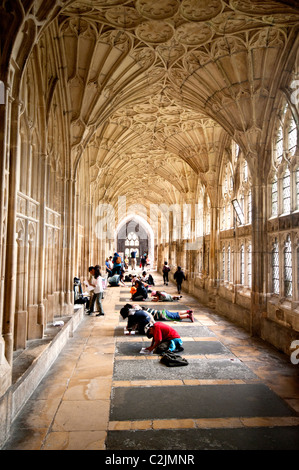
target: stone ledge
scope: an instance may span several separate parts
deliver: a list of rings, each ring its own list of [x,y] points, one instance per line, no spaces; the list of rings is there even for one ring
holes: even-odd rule
[[[13,366],[11,394],[12,392],[12,404],[11,421],[13,422],[23,406],[29,398],[51,366],[57,358],[59,354],[82,320],[84,313],[84,309],[82,305],[74,307],[74,314],[71,316],[58,317],[53,320],[63,320],[64,326],[53,326],[53,324],[49,324],[42,339],[28,341],[28,347],[20,352],[16,352]]]

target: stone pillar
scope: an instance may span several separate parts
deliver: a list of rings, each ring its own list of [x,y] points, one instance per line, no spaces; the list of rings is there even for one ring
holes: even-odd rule
[[[7,221],[8,213],[9,172],[8,163],[8,156],[7,147],[9,134],[8,133],[8,126],[11,102],[8,99],[8,93],[6,91],[4,103],[0,102],[0,140],[2,144],[0,148],[0,414],[3,419],[0,420],[0,444],[1,442],[1,436],[6,434],[6,428],[7,424],[4,418],[4,414],[1,410],[6,407],[5,401],[1,405],[1,398],[8,389],[11,384],[11,363],[9,364],[5,354],[6,347],[4,333],[5,333],[4,324],[4,309],[6,309],[5,294],[5,282],[6,244]]]
[[[266,252],[267,243],[266,242],[266,231],[265,208],[266,187],[259,175],[253,175],[252,192],[252,281],[251,304],[251,313],[250,330],[251,334],[260,336],[261,326],[261,318],[266,309],[266,299],[264,281],[266,278],[264,270],[265,263],[267,253]]]
[[[63,255],[64,263],[62,263],[63,274],[62,275],[62,282],[65,287],[65,302],[66,314],[73,314],[73,308],[74,299],[73,294],[73,279],[74,275],[73,268],[75,266],[74,239],[74,231],[76,226],[75,221],[75,181],[71,178],[65,178],[63,187],[64,197],[64,209],[63,240]]]
[[[3,323],[3,335],[5,342],[5,355],[9,364],[12,364],[13,358],[13,354],[14,340],[13,336],[14,332],[14,324],[16,293],[16,260],[17,254],[16,231],[17,192],[19,188],[20,168],[20,148],[19,141],[20,137],[19,126],[19,122],[21,103],[17,100],[13,100],[11,104],[11,123],[10,148],[10,159],[9,194],[7,220],[6,253],[5,282],[4,292],[5,304]]]
[[[48,188],[47,185],[47,168],[48,164],[47,159],[47,155],[40,155],[41,163],[41,186],[40,203],[39,226],[39,245],[38,249],[39,267],[38,286],[37,284],[38,294],[38,316],[37,321],[41,328],[41,335],[42,337],[45,327],[45,317],[44,294],[45,263],[45,222],[46,200],[46,196]]]

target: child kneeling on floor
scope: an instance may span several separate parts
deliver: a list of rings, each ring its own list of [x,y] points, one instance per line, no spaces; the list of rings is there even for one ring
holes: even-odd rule
[[[184,349],[182,346],[183,343],[177,331],[168,325],[162,322],[157,322],[153,323],[149,323],[145,328],[145,332],[148,338],[152,338],[152,343],[148,348],[144,348],[151,353],[152,351],[157,354],[161,354],[167,351],[174,352],[178,352]]]

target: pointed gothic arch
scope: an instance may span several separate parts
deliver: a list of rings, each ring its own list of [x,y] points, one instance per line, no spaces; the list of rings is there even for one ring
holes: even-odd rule
[[[143,255],[142,251],[146,251],[151,261],[155,260],[154,259],[154,232],[152,228],[148,222],[142,217],[138,215],[134,214],[129,214],[117,225],[115,232],[115,248],[120,251],[123,250],[119,249],[122,245],[125,249],[125,241],[130,233],[136,233],[139,240],[139,255]],[[126,253],[124,248],[123,253]]]

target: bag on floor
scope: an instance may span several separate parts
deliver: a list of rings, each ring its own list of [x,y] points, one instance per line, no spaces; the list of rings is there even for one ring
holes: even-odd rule
[[[163,353],[162,357],[160,361],[160,362],[168,367],[175,367],[184,366],[188,365],[188,361],[184,358],[181,357],[181,356],[174,353],[168,352],[164,353]]]
[[[150,285],[154,285],[153,286],[155,285],[154,280],[151,274],[149,274],[147,283]]]

